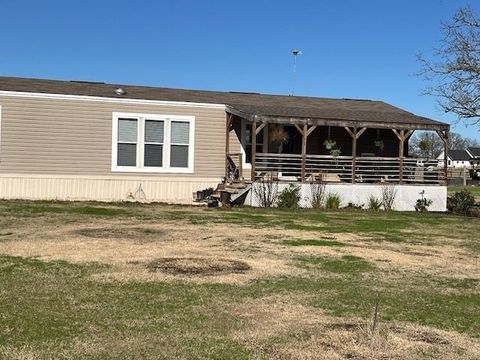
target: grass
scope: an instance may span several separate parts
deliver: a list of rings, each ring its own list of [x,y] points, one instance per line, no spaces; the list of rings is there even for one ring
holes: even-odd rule
[[[283,314],[300,303],[312,312],[338,319],[361,319],[356,328],[370,319],[376,297],[380,299],[381,323],[420,325],[458,333],[478,344],[480,336],[480,293],[480,276],[473,266],[461,270],[466,263],[473,264],[480,254],[480,219],[441,214],[389,213],[352,210],[334,210],[324,211],[235,208],[227,210],[158,205],[3,201],[0,207],[0,358],[66,358],[123,358],[240,359],[282,357],[277,351],[287,343],[294,354],[326,330],[311,324],[304,328]],[[102,275],[124,271],[120,264],[123,246],[127,246],[127,260],[152,253],[156,257],[166,256],[170,246],[178,257],[189,235],[197,237],[189,251],[193,257],[214,256],[222,249],[233,258],[251,264],[254,270],[264,258],[283,261],[289,271],[273,276],[261,272],[247,281],[229,283],[206,277],[201,280],[126,278],[120,282],[103,280]],[[113,246],[111,262],[98,260],[74,262],[10,255],[24,251],[42,251],[42,242],[50,241],[64,249],[69,247],[61,243],[78,234],[77,242],[90,241],[83,252],[94,246],[93,254],[101,253],[105,259],[109,248]],[[275,318],[289,331],[283,332],[269,324],[266,339],[251,338],[244,342],[237,338],[260,330],[251,327],[250,314],[255,321],[270,321]],[[416,257],[410,267],[401,265],[415,252],[429,251],[443,257],[424,269],[417,265],[429,261],[428,257]],[[402,260],[397,264],[379,261],[372,253],[380,250]],[[262,301],[274,315],[266,317],[255,305],[242,312],[243,305]],[[425,350],[425,358],[439,356],[439,343]],[[353,348],[350,353],[341,353],[339,357],[360,357]],[[127,237],[149,239],[142,242],[126,243]],[[292,319],[299,321],[309,316],[299,311]],[[300,234],[285,240],[285,229]],[[449,261],[453,264],[442,273],[438,268]],[[280,305],[271,305],[271,298],[281,299]],[[328,349],[337,349],[339,343],[326,344]],[[126,236],[121,242],[115,244],[115,238]],[[136,271],[131,264],[126,273]],[[254,245],[257,252],[246,251]],[[49,248],[47,259],[55,252]],[[236,274],[241,279],[245,274]]]

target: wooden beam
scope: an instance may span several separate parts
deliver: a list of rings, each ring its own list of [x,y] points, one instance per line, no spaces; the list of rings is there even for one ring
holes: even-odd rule
[[[305,125],[303,125],[302,134],[302,151],[301,170],[301,181],[303,182],[305,181],[306,171],[306,155],[307,145],[308,131],[308,127],[305,123]]]
[[[366,128],[361,128],[357,133],[356,137],[358,141],[358,138],[368,129]]]
[[[228,113],[226,119],[226,123],[225,152],[225,178],[229,177],[228,176],[228,168],[229,164],[228,161],[230,142],[230,135],[231,127],[233,119],[233,115],[229,114]]]
[[[355,136],[351,129],[350,128],[345,126],[344,128],[349,134],[352,138]]]
[[[299,124],[294,124],[295,128],[302,134],[303,134],[303,128],[298,125]]]
[[[257,127],[255,135],[258,135],[263,128],[265,127],[267,123],[265,122],[263,122]]]
[[[251,138],[252,136],[251,142],[252,146],[251,153],[251,181],[255,181],[256,173],[256,168],[255,170],[256,162],[256,135],[257,123],[255,119],[252,123]]]
[[[307,136],[309,136],[317,127],[318,126],[314,125],[310,127],[307,132]]]

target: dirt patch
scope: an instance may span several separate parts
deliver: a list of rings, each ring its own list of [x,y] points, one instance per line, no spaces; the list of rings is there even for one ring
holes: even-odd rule
[[[243,273],[251,269],[250,265],[242,261],[229,259],[207,258],[161,258],[153,261],[147,264],[147,268],[151,271],[158,271],[176,275],[198,275],[202,276],[236,273]]]
[[[150,242],[165,238],[167,231],[162,229],[157,229],[149,227],[97,227],[95,228],[84,228],[72,231],[74,233],[86,237],[93,238],[124,239],[133,241],[141,244]]]

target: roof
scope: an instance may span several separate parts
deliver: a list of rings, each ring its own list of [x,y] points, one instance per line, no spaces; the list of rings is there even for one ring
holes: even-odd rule
[[[455,161],[467,161],[471,159],[471,157],[466,150],[449,150],[448,157]]]
[[[468,147],[467,150],[473,157],[480,157],[480,147]]]
[[[104,83],[98,82],[50,80],[12,77],[0,77],[0,91],[8,91],[89,96],[112,98],[189,102],[226,105],[228,111],[247,118],[255,117],[262,118],[270,118],[321,119],[327,121],[348,121],[356,126],[366,122],[370,124],[403,126],[409,128],[448,130],[449,125],[438,121],[416,115],[381,101],[350,99],[338,99],[314,97],[278,95],[273,95],[254,93],[226,92],[179,89]],[[114,91],[120,87],[126,91],[126,95],[117,95]]]

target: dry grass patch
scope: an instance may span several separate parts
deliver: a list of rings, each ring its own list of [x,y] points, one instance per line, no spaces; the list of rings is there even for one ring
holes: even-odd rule
[[[183,275],[198,275],[202,276],[209,275],[227,274],[234,273],[243,273],[251,269],[250,265],[242,261],[229,259],[209,258],[164,258],[160,259],[157,259],[147,264],[147,268],[151,271],[159,271],[174,275],[178,274]]]
[[[321,311],[304,305],[306,298],[286,296],[270,296],[265,298],[250,300],[231,310],[248,324],[248,328],[234,333],[233,337],[259,355],[272,359],[413,359],[431,358],[454,359],[480,359],[480,345],[477,341],[456,332],[444,331],[429,327],[396,322],[380,323],[378,331],[373,331],[370,322],[356,318],[336,318],[325,314]]]

